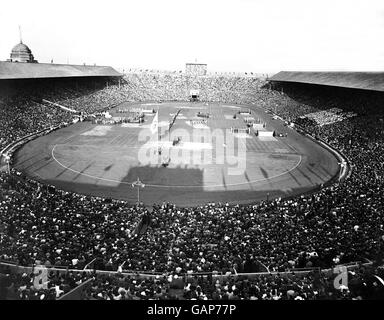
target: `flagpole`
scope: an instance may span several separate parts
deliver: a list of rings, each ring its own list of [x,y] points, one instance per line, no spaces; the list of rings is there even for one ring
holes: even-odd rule
[[[139,205],[140,202],[140,188],[138,185],[137,190],[137,201]]]
[[[158,108],[156,113],[152,121],[151,128],[150,127],[151,135],[152,135],[151,140],[154,140],[154,135],[156,134],[156,140],[155,147],[157,148],[157,152],[159,148],[159,142],[160,138],[159,133],[159,122],[158,124],[159,118],[159,108]]]
[[[139,176],[136,181],[132,183],[132,187],[137,187],[137,203],[140,204],[140,188],[144,188],[145,186],[145,184],[144,184],[140,181]]]
[[[159,126],[157,123],[157,129],[158,143],[158,148],[159,146],[159,142],[161,138],[161,135],[159,133]],[[159,114],[159,107],[157,107],[157,119],[159,123],[159,116],[158,118]]]

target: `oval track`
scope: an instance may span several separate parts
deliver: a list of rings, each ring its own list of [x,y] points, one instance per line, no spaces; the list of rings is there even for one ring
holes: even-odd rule
[[[91,195],[123,199],[134,202],[136,198],[136,190],[130,185],[139,177],[147,186],[141,191],[141,200],[148,205],[164,201],[168,201],[183,206],[197,205],[208,202],[226,202],[241,203],[254,202],[274,197],[285,197],[309,191],[328,181],[338,173],[337,160],[332,154],[304,136],[284,126],[280,120],[274,120],[259,107],[249,106],[252,110],[252,115],[267,123],[268,128],[277,132],[288,132],[288,138],[279,138],[271,142],[263,142],[254,137],[247,141],[247,167],[244,173],[232,176],[227,172],[229,166],[224,164],[216,165],[183,165],[166,168],[157,168],[140,165],[134,151],[140,148],[137,138],[137,129],[117,126],[108,129],[105,135],[95,136],[91,135],[96,126],[89,123],[77,123],[30,142],[21,148],[15,155],[15,167],[38,180],[52,184],[65,190]],[[229,126],[234,123],[229,116],[235,109],[230,106],[224,109],[222,104],[211,103],[208,107],[202,104],[180,103],[162,103],[159,116],[164,120],[179,107],[182,111],[183,118],[193,117],[195,111],[204,107],[209,108],[213,115],[208,124],[213,127],[225,125]],[[184,120],[178,120],[175,124],[175,128],[187,128]]]

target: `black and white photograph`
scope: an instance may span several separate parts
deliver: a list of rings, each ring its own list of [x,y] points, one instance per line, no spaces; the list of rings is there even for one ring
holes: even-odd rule
[[[141,306],[135,319],[198,318],[228,319],[253,312],[260,304],[270,300],[270,310],[281,304],[298,305],[297,301],[384,300],[384,2],[379,0],[270,1],[264,0],[99,0],[33,1],[1,2],[0,13],[0,301],[34,301],[59,300],[107,301]]]

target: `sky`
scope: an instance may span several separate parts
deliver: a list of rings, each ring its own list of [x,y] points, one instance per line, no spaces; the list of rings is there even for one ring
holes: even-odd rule
[[[310,0],[128,0],[33,0],[19,0],[15,2],[3,0],[0,7],[0,60],[4,61],[9,58],[11,48],[19,42],[19,25],[21,26],[23,42],[28,45],[39,62],[56,63],[111,65],[119,70],[133,68],[168,70],[184,70],[186,62],[208,63],[208,71],[272,73],[283,70],[300,71],[384,71],[384,0],[378,0],[331,0],[314,1]]]

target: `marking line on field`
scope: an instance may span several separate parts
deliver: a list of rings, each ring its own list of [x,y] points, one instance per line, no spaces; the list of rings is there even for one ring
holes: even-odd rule
[[[133,183],[131,182],[127,182],[111,179],[103,178],[92,175],[90,175],[68,167],[61,163],[55,156],[54,152],[57,145],[55,145],[51,151],[51,155],[54,160],[62,167],[77,174],[89,177],[98,180],[130,185]],[[279,174],[266,178],[258,179],[250,181],[238,183],[227,184],[226,186],[236,186],[265,181],[273,179],[284,175],[294,170],[301,164],[302,160],[302,156],[298,154],[299,161],[290,169]],[[161,185],[144,183],[149,187],[170,188],[201,188],[201,185]],[[204,187],[210,188],[214,188],[223,187],[222,183],[215,185],[205,185]]]

